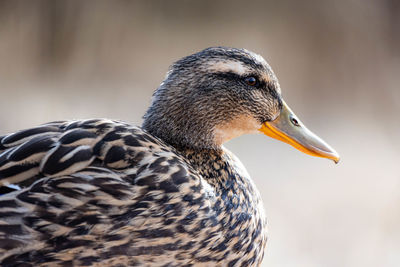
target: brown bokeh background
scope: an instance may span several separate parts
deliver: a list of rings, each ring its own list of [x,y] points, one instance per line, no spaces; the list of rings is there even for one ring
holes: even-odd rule
[[[0,2],[0,135],[53,120],[80,118],[103,117],[123,120],[138,124],[150,101],[151,94],[162,80],[170,63],[181,57],[210,46],[221,45],[246,48],[262,55],[267,59],[279,77],[285,99],[307,126],[327,141],[341,153],[342,160],[339,165],[303,154],[284,144],[263,136],[242,136],[225,145],[237,154],[249,171],[263,196],[269,224],[269,243],[263,266],[305,266],[310,267],[329,266],[400,266],[400,2],[396,0],[343,0],[321,1],[314,0],[244,1],[60,1],[10,0]]]

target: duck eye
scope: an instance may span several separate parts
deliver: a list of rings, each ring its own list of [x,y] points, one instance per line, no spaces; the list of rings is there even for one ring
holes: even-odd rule
[[[246,83],[251,86],[255,86],[257,83],[257,79],[255,77],[251,76],[250,77],[246,77],[245,80]]]

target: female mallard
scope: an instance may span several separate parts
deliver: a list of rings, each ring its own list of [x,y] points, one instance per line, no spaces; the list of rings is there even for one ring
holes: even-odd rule
[[[246,133],[261,132],[292,145],[306,153],[339,161],[339,156],[335,151],[305,128],[281,98],[279,83],[270,67],[262,57],[244,49],[214,47],[186,57],[173,64],[163,82],[154,94],[152,103],[146,114],[141,128],[121,122],[102,119],[54,122],[0,137],[0,185],[4,187],[13,184],[22,188],[0,196],[0,266],[209,266],[258,266],[262,260],[266,239],[265,218],[260,196],[249,176],[237,158],[222,146],[225,141]]]

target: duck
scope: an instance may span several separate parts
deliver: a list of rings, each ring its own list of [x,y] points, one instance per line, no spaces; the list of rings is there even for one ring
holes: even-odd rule
[[[144,115],[141,127],[117,120],[99,119],[56,121],[8,134],[0,137],[0,186],[5,189],[0,197],[0,266],[259,266],[262,262],[267,241],[266,219],[260,194],[240,160],[223,145],[228,141],[244,134],[261,133],[291,145],[304,153],[338,162],[339,154],[324,141],[307,129],[282,98],[280,84],[269,64],[259,55],[248,50],[226,47],[211,47],[180,59],[171,65],[164,80],[153,94],[150,106]]]

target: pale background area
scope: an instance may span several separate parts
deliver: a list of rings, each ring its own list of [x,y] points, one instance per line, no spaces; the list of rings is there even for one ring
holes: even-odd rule
[[[106,117],[141,124],[143,114],[150,102],[151,94],[162,80],[170,63],[184,56],[210,46],[221,45],[247,48],[264,56],[272,66],[280,80],[284,97],[291,107],[307,126],[336,148],[343,158],[338,166],[325,159],[313,158],[297,151],[287,145],[263,136],[242,136],[225,145],[242,160],[261,192],[267,213],[269,228],[269,242],[263,266],[351,267],[356,266],[400,266],[400,9],[400,1],[393,0],[275,1],[254,2],[249,1],[19,1],[0,1],[0,134],[55,120],[79,118]]]

